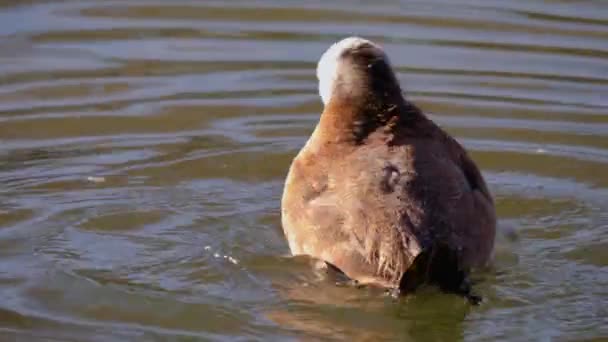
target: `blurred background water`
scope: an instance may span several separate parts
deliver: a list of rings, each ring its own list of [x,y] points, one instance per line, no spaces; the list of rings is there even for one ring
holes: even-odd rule
[[[101,1],[0,1],[0,341],[153,341],[323,339],[446,341],[541,340],[608,339],[608,4],[603,0],[311,1],[254,0],[212,1]],[[496,262],[490,272],[479,276],[477,289],[487,300],[481,307],[471,308],[460,299],[429,289],[398,301],[374,291],[340,286],[313,271],[308,259],[290,258],[280,227],[279,200],[289,163],[310,134],[322,110],[315,77],[316,60],[331,43],[356,33],[384,45],[410,98],[467,147],[482,169],[497,200],[499,227]]]

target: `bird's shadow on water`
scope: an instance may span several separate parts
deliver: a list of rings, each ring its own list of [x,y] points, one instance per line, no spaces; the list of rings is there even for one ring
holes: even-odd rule
[[[383,289],[355,285],[342,275],[323,267],[319,267],[319,261],[306,257],[275,256],[261,258],[266,260],[259,262],[251,271],[271,280],[271,286],[277,298],[276,304],[270,307],[264,312],[264,316],[282,329],[297,336],[326,339],[340,339],[355,338],[359,340],[459,340],[463,338],[467,316],[476,310],[483,310],[484,303],[480,306],[473,306],[460,296],[444,293],[432,286],[423,286],[411,294],[396,296]]]

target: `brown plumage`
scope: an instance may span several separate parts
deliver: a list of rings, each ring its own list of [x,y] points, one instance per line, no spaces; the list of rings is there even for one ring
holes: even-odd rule
[[[326,106],[310,139],[294,159],[287,177],[282,200],[282,224],[292,255],[305,254],[325,261],[360,283],[411,290],[423,282],[435,282],[447,289],[468,293],[467,276],[469,269],[486,265],[492,256],[496,221],[493,200],[480,171],[461,145],[424,115],[417,107],[405,99],[388,59],[382,49],[372,42],[358,38],[348,38],[332,46],[320,60],[318,71],[321,94]]]

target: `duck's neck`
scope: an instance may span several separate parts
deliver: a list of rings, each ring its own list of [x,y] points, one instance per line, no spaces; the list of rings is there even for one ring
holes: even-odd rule
[[[317,129],[320,138],[329,143],[343,143],[359,145],[371,134],[381,128],[385,128],[390,129],[391,125],[396,124],[407,119],[418,115],[419,111],[417,108],[408,102],[400,94],[391,98],[382,98],[352,99],[339,101],[332,99],[325,107],[320,119]]]

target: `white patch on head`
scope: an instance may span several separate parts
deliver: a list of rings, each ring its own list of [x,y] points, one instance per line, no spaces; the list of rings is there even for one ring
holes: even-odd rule
[[[366,44],[377,45],[368,40],[358,37],[348,37],[334,44],[323,54],[318,63],[317,68],[317,77],[319,81],[319,93],[324,104],[327,105],[330,101],[337,75],[341,55],[344,51],[355,48],[361,45]]]

